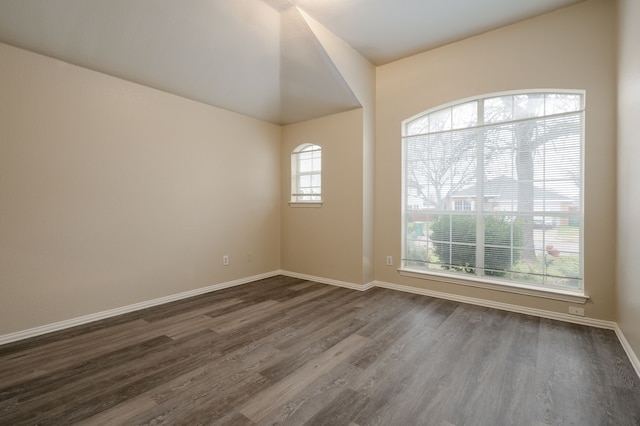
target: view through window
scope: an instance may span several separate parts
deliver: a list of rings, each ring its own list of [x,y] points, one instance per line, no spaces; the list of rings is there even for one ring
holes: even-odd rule
[[[415,272],[450,274],[478,279],[529,284],[546,288],[582,289],[582,209],[584,96],[582,92],[520,92],[485,96],[438,108],[407,120],[403,124],[403,269]]]
[[[291,202],[321,202],[321,147],[313,144],[304,144],[297,147],[292,153],[291,160],[292,182],[292,189]]]

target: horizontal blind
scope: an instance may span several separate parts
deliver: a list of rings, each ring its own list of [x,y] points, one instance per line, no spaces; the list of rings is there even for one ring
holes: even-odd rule
[[[403,140],[404,266],[456,273],[470,274],[546,286],[582,288],[582,157],[584,112],[582,94],[532,93],[485,98],[441,109],[405,123]]]
[[[299,147],[292,152],[292,189],[291,200],[294,202],[314,202],[321,201],[321,172],[322,168],[321,147],[316,145],[307,144]]]

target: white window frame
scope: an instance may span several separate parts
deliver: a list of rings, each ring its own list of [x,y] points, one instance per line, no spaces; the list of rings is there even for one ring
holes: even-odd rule
[[[589,299],[584,290],[583,270],[584,260],[584,250],[583,235],[584,213],[583,203],[584,195],[584,146],[585,92],[572,90],[552,90],[533,90],[493,93],[460,100],[430,109],[407,119],[402,122],[402,187],[403,191],[402,212],[402,261],[399,271],[401,275],[414,278],[427,279],[461,285],[465,285],[490,289],[578,303],[584,303]],[[580,272],[581,286],[577,289],[533,284],[505,279],[497,279],[480,274],[474,275],[448,271],[430,270],[426,268],[416,268],[407,255],[408,215],[413,210],[408,202],[408,195],[411,186],[407,188],[406,165],[406,155],[405,140],[410,137],[407,127],[418,119],[449,108],[475,101],[484,104],[483,100],[503,96],[525,94],[542,94],[544,93],[573,94],[581,95],[582,101],[580,112],[582,116],[582,126],[580,154],[581,158],[580,187],[580,219],[579,240]],[[449,202],[449,213],[455,212],[454,208],[455,202]],[[476,208],[482,208],[482,203],[478,206],[473,206],[480,216],[483,212]],[[470,127],[479,127],[484,125],[481,118],[478,124]],[[481,116],[483,106],[479,106],[478,118]],[[483,254],[480,248],[479,253]]]
[[[291,196],[289,205],[293,207],[322,207],[322,150],[321,146],[310,143],[305,143],[296,147],[291,154]],[[316,179],[319,181],[317,185],[308,185],[302,186],[301,182],[303,178]],[[301,166],[301,162],[311,160],[312,168],[304,170]]]

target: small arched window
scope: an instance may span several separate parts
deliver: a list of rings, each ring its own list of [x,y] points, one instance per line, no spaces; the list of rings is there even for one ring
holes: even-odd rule
[[[318,203],[322,201],[321,186],[321,171],[322,167],[321,160],[321,147],[313,144],[302,144],[295,148],[291,155],[291,202],[310,203]]]

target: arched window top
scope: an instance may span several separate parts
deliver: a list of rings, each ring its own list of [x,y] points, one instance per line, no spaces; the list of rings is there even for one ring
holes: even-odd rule
[[[306,143],[299,145],[292,151],[292,155],[301,153],[306,152],[321,151],[321,147],[317,145],[309,143]]]
[[[458,101],[426,111],[408,119],[403,122],[403,136],[410,136],[448,131],[516,121],[575,112],[584,109],[584,97],[582,92],[574,91],[524,91],[499,93]]]
[[[321,186],[322,156],[322,148],[318,145],[309,143],[305,143],[298,146],[292,151],[291,158],[291,203],[301,203],[316,204],[322,201]]]

